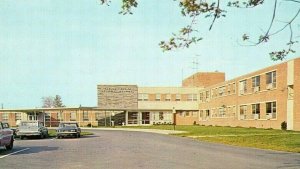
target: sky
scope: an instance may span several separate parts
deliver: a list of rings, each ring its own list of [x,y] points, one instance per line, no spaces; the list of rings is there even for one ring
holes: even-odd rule
[[[269,43],[251,47],[242,45],[241,37],[245,33],[256,36],[267,29],[271,19],[274,1],[266,1],[264,5],[253,9],[243,9],[227,8],[226,16],[216,21],[211,31],[207,30],[213,18],[197,18],[197,28],[203,40],[187,49],[179,49],[169,52],[162,52],[158,45],[159,41],[170,39],[172,32],[176,33],[179,29],[188,24],[190,20],[181,16],[178,2],[171,0],[139,0],[139,7],[133,10],[133,15],[121,15],[117,13],[121,10],[121,1],[113,1],[110,6],[100,5],[100,0],[42,0],[21,1],[5,0],[0,0],[0,102],[4,108],[21,108],[42,107],[41,97],[60,95],[66,106],[97,106],[97,84],[135,84],[139,86],[180,86],[182,79],[189,76],[198,71],[202,72],[217,71],[226,73],[226,80],[279,63],[284,61],[271,61],[268,52],[275,50],[282,49],[288,41],[289,31],[284,31],[272,38]],[[300,7],[297,3],[279,1],[273,32],[285,24],[281,21],[286,21],[292,18]],[[298,17],[293,24],[295,36],[299,36],[300,24]],[[300,50],[293,54],[289,55],[287,60],[295,58],[300,56]],[[293,49],[300,49],[298,44]],[[197,61],[198,65],[191,63]]]

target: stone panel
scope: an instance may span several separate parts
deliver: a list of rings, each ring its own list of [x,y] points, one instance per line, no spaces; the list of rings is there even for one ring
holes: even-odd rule
[[[137,109],[138,107],[138,100],[137,102],[138,96],[138,89],[137,85],[98,85],[98,106],[99,108],[110,109]]]

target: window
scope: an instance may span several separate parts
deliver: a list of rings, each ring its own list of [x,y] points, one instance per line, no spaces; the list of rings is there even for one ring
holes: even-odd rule
[[[138,101],[142,101],[143,99],[143,95],[144,94],[140,93],[138,95]]]
[[[155,99],[155,101],[160,101],[161,99],[161,94],[156,94]]]
[[[218,116],[216,110],[217,109],[212,109],[211,111],[212,113],[212,117],[217,117]]]
[[[204,100],[204,93],[200,93],[200,101],[203,102]]]
[[[171,101],[171,94],[166,94],[165,102],[166,101]]]
[[[197,117],[198,115],[198,111],[192,111],[192,115],[193,117]]]
[[[188,99],[186,100],[191,101],[197,101],[197,94],[188,94]]]
[[[63,117],[62,112],[58,112],[57,115],[57,120],[61,121],[62,119],[63,121]]]
[[[266,81],[267,87],[268,89],[276,87],[276,71],[274,71],[272,72],[266,73]]]
[[[88,121],[89,120],[88,113],[87,111],[83,111],[83,121]]]
[[[159,120],[164,120],[164,113],[163,112],[159,112]]]
[[[100,112],[96,112],[95,115],[96,120],[100,120],[101,118],[101,113]]]
[[[219,87],[218,92],[219,90],[219,96],[224,96],[225,94],[225,86],[221,86],[223,87]]]
[[[240,87],[239,90],[241,95],[247,92],[247,81],[245,80],[241,81],[240,81],[239,85],[240,83]]]
[[[260,89],[260,76],[254,76],[256,77],[252,77],[252,88],[253,92],[258,92]]]
[[[227,90],[228,96],[231,92],[231,84],[229,84],[228,83]]]
[[[253,119],[260,119],[260,104],[252,104],[252,111]]]
[[[260,76],[254,76],[256,77],[252,77],[252,88],[257,87],[261,86],[260,85]]]
[[[236,91],[236,84],[234,83],[231,85],[233,86],[232,89],[232,93],[235,93]]]
[[[240,106],[240,119],[246,119],[247,109],[247,105],[244,105]]]
[[[143,93],[139,93],[138,96],[138,101],[148,101],[148,94]]]
[[[214,98],[214,89],[211,89],[211,98]]]
[[[226,117],[225,110],[225,109],[226,108],[222,107],[220,108],[219,109],[219,117]]]
[[[70,115],[70,121],[76,121],[76,112],[71,112]]]
[[[22,118],[21,113],[15,113],[15,121],[19,121],[23,119]]]
[[[179,112],[179,116],[184,117],[184,113],[185,112],[181,111]]]
[[[204,117],[204,113],[203,115],[204,111],[202,110],[200,110],[199,118],[203,118]]]
[[[276,112],[277,114],[276,109],[276,102],[267,102],[266,105],[266,111],[267,119],[272,119],[276,118]]]
[[[181,95],[180,94],[176,94],[176,99],[174,100],[179,101],[181,100]]]
[[[210,92],[208,91],[206,91],[205,97],[207,101],[210,97]]]
[[[2,113],[2,121],[8,121],[9,119],[9,114],[7,113]]]
[[[190,112],[189,111],[185,111],[185,116],[190,116]]]
[[[236,113],[236,106],[233,106],[232,109],[232,116],[235,117]]]
[[[48,121],[46,122],[50,121],[51,117],[50,113],[46,112],[45,115],[45,121]]]

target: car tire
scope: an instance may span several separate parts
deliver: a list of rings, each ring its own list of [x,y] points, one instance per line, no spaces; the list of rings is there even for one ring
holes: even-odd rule
[[[24,138],[24,136],[20,136],[20,139],[23,140]]]
[[[79,132],[78,134],[78,138],[82,137],[81,136]]]
[[[44,134],[42,133],[41,132],[40,139],[43,139],[44,138]]]
[[[14,140],[13,137],[12,137],[9,145],[5,146],[6,150],[12,150],[13,148],[13,144]]]

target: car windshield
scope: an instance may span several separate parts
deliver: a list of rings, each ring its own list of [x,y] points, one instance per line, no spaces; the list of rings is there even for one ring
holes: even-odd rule
[[[36,122],[23,122],[22,121],[21,126],[35,127],[39,126],[38,125],[38,123]]]
[[[61,126],[59,127],[77,127],[77,124],[75,123],[64,123],[59,125]]]

